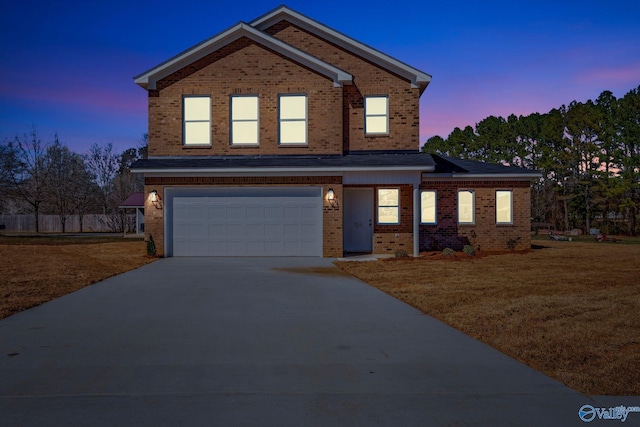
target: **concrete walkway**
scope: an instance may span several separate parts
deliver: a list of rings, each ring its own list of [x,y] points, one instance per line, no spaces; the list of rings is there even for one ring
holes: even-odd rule
[[[0,321],[0,424],[10,426],[74,425],[91,426],[311,426],[584,426],[577,413],[583,404],[599,407],[599,403],[566,387],[349,276],[345,276],[326,259],[310,258],[169,258],[104,281],[67,296]],[[631,413],[624,425],[638,425],[640,414]],[[615,421],[596,420],[588,425],[617,425]]]

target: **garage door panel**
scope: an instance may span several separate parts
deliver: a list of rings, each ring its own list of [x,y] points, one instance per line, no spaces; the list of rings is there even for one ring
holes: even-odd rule
[[[321,256],[322,248],[322,202],[320,189],[314,188],[296,189],[266,188],[228,189],[199,189],[190,191],[198,195],[181,196],[178,190],[172,198],[172,247],[173,256]]]
[[[264,218],[267,219],[278,219],[282,218],[282,208],[280,207],[265,207],[264,210]]]
[[[208,211],[209,213],[209,219],[212,220],[226,220],[227,218],[227,211],[225,207],[209,207]]]
[[[249,220],[263,220],[265,216],[264,211],[266,210],[262,207],[258,206],[248,206],[246,210],[246,219]]]
[[[246,227],[247,235],[255,237],[260,236],[264,236],[265,234],[265,224],[258,224],[250,223],[246,225]]]

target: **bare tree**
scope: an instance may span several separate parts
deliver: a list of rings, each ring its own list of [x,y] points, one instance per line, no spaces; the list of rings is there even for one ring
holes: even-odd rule
[[[21,137],[16,136],[13,141],[4,145],[3,154],[3,172],[6,186],[10,188],[12,195],[25,201],[29,206],[35,218],[36,232],[39,232],[39,217],[41,209],[47,198],[47,170],[45,166],[45,159],[47,144],[43,144],[34,125],[29,132]],[[6,164],[7,161],[12,164]]]
[[[69,148],[61,144],[56,136],[53,144],[48,147],[45,160],[48,178],[47,182],[49,198],[48,202],[53,211],[59,216],[63,234],[66,230],[67,219],[81,208],[89,195],[87,189],[91,182],[91,176],[87,171],[82,156],[69,150]]]
[[[112,205],[111,201],[114,182],[119,170],[119,155],[114,153],[112,144],[110,143],[103,147],[94,143],[91,147],[88,154],[85,158],[85,161],[90,173],[94,176],[95,182],[99,188],[100,198],[103,214],[112,213]]]

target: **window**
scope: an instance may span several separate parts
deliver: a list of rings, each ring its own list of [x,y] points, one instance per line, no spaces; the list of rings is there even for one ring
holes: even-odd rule
[[[388,134],[388,96],[367,96],[364,98],[365,108],[365,134],[370,135],[375,135],[377,134],[384,135]]]
[[[378,191],[378,224],[399,224],[399,189],[386,189],[380,188]]]
[[[508,190],[496,190],[496,224],[513,224],[512,209],[512,191]]]
[[[259,109],[258,96],[231,96],[231,145],[257,145],[259,142],[259,130],[258,115]]]
[[[463,224],[473,224],[475,219],[474,216],[474,192],[471,190],[459,190],[458,193],[458,223]]]
[[[437,202],[437,191],[421,191],[421,223],[426,224],[436,224],[437,222],[436,210]]]
[[[211,101],[209,96],[187,96],[183,98],[183,141],[184,145],[211,145]]]
[[[281,95],[279,99],[279,139],[280,144],[307,144],[307,99],[306,95]]]

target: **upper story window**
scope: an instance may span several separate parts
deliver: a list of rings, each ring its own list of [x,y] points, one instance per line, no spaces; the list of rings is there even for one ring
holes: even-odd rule
[[[185,146],[192,145],[211,145],[211,98],[208,96],[185,96],[183,99],[183,142]]]
[[[426,191],[421,191],[421,218],[420,222],[424,224],[436,224],[437,222],[436,205],[437,207],[437,192],[432,190]]]
[[[307,123],[307,95],[280,95],[279,100],[279,143],[283,145],[290,144],[308,144]]]
[[[231,145],[259,145],[259,101],[258,96],[231,96]]]
[[[508,190],[496,190],[496,224],[513,224],[513,212],[512,205],[513,199],[512,195],[513,195],[512,191]]]
[[[474,198],[475,194],[473,190],[459,190],[458,193],[458,224],[475,224],[474,210],[475,211],[474,205],[475,203]]]
[[[365,116],[365,135],[385,135],[389,134],[388,123],[388,96],[365,96],[364,100]]]
[[[379,188],[378,191],[378,224],[400,224],[399,211],[399,189]]]

